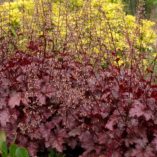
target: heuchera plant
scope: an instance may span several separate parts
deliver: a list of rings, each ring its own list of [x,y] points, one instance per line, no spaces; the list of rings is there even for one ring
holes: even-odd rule
[[[68,147],[74,148],[79,146],[85,151],[79,157],[141,157],[156,157],[157,151],[157,85],[152,85],[150,80],[138,74],[135,68],[126,69],[121,67],[108,65],[104,68],[98,64],[91,64],[88,56],[82,56],[81,61],[76,61],[73,55],[64,52],[54,56],[49,56],[44,58],[35,56],[28,55],[19,51],[11,58],[4,61],[0,66],[0,129],[6,130],[10,143],[16,135],[16,143],[28,148],[31,155],[35,157],[38,150],[45,148],[53,148],[62,153]]]

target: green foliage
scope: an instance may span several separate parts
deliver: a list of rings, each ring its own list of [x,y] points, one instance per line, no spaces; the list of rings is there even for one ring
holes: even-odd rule
[[[11,157],[16,157],[16,149],[18,148],[16,144],[12,144],[11,146],[10,144],[9,151]]]
[[[16,148],[17,147],[13,147],[17,149],[15,151],[15,156],[18,157],[28,157],[29,155],[26,149],[21,147]]]
[[[157,0],[145,0],[145,4],[146,14],[149,19],[151,12],[155,5],[157,8]]]
[[[0,141],[0,148],[2,157],[7,157],[8,156],[8,152],[7,145],[5,141]]]
[[[55,150],[51,149],[49,152],[49,153],[48,157],[65,157],[63,154],[59,153],[58,154]]]
[[[131,14],[134,15],[136,14],[138,4],[140,3],[140,0],[121,0],[125,3],[126,7],[126,12]],[[144,4],[145,13],[147,18],[149,18],[152,10],[154,7],[155,5],[157,8],[157,0],[143,0]]]
[[[28,151],[26,149],[22,147],[20,147],[13,143],[9,145],[11,146],[8,147],[7,145],[5,132],[4,131],[0,131],[0,153],[1,157],[29,157]]]

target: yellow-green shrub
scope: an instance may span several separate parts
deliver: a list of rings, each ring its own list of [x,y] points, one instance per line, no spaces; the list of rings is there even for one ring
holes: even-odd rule
[[[57,50],[63,49],[66,42],[66,48],[73,50],[84,50],[88,52],[104,53],[107,51],[124,51],[128,52],[132,46],[137,49],[135,50],[142,51],[151,50],[155,39],[156,35],[152,29],[154,23],[147,20],[143,20],[139,21],[133,16],[129,15],[125,15],[125,12],[123,10],[123,5],[120,0],[113,3],[112,0],[90,0],[92,1],[74,0],[66,1],[60,0],[56,0],[52,2],[49,0],[41,0],[37,1],[29,0],[15,0],[14,2],[6,3],[0,6],[1,15],[0,19],[2,17],[1,26],[6,31],[10,30],[15,37],[18,32],[28,33],[18,40],[17,42],[21,47],[21,44],[26,42],[28,37],[32,36],[36,37],[43,34],[47,36],[53,40],[53,48]]]

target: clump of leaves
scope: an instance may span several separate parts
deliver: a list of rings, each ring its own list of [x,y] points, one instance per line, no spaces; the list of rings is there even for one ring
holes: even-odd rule
[[[157,153],[157,85],[153,84],[156,78],[152,71],[149,71],[147,76],[139,73],[138,64],[134,65],[135,63],[130,67],[117,66],[110,64],[104,68],[102,67],[98,57],[93,58],[93,64],[91,64],[89,55],[82,54],[81,61],[76,61],[75,56],[67,52],[59,53],[55,56],[48,56],[42,57],[26,55],[26,54],[18,51],[12,58],[3,61],[0,67],[0,129],[6,130],[10,142],[15,134],[16,136],[16,143],[28,148],[31,156],[36,156],[37,151],[44,148],[48,149],[51,148],[55,149],[59,152],[64,152],[69,147],[73,149],[79,146],[84,151],[79,157],[111,156],[126,157],[131,157],[135,156],[142,157],[155,157]]]
[[[29,157],[29,153],[28,153],[27,149],[23,148],[25,147],[20,147],[13,143],[8,147],[6,139],[6,136],[3,130],[2,132],[1,130],[0,135],[0,153],[1,157]]]

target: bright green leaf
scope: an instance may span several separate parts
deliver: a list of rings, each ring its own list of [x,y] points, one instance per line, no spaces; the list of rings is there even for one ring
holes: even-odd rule
[[[17,148],[15,153],[16,157],[29,157],[28,151],[24,148],[20,147]]]
[[[0,149],[2,156],[3,157],[7,157],[8,155],[8,150],[7,145],[5,141],[0,141]]]
[[[16,154],[16,149],[18,148],[16,144],[11,144],[9,148],[9,155],[12,157],[16,157],[15,152]]]

